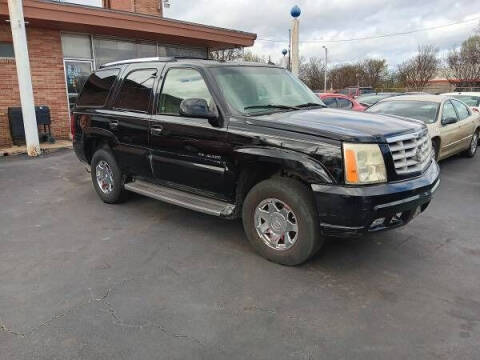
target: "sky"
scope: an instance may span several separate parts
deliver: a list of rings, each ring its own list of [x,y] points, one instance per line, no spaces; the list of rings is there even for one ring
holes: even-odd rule
[[[431,44],[438,48],[440,56],[445,56],[450,49],[460,46],[461,42],[471,35],[480,22],[480,0],[320,0],[169,0],[171,7],[163,10],[165,17],[256,33],[258,38],[252,50],[256,54],[270,56],[274,62],[280,60],[282,49],[288,48],[288,30],[291,25],[290,8],[296,4],[301,8],[300,25],[300,55],[307,58],[314,56],[324,58],[323,44],[328,47],[329,64],[354,62],[368,58],[385,58],[390,66],[395,66],[414,55],[419,45]],[[413,33],[413,34],[376,39],[341,42],[337,40],[367,37],[446,25],[464,21],[468,22],[451,26]],[[81,3],[97,3],[101,0],[72,0]],[[281,40],[278,42],[265,41],[265,39]]]
[[[367,58],[386,58],[390,66],[394,66],[414,55],[419,45],[431,44],[437,47],[441,56],[451,49],[460,45],[473,31],[480,21],[480,0],[361,0],[300,0],[296,1],[272,0],[169,0],[172,6],[164,11],[164,16],[182,20],[190,21],[256,33],[259,37],[252,50],[258,54],[272,57],[274,61],[280,59],[282,48],[288,48],[288,30],[291,25],[290,8],[296,4],[301,8],[300,25],[300,55],[308,58],[313,56],[324,57],[323,45],[327,46],[328,50],[329,63],[355,62]],[[401,36],[379,39],[345,42],[306,42],[310,40],[333,40],[366,37],[390,33],[403,32],[423,28],[429,28],[472,19],[478,20],[458,25]],[[285,40],[282,42],[270,42],[261,39]]]

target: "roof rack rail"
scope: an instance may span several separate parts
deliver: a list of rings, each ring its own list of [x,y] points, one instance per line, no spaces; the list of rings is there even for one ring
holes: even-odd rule
[[[128,64],[136,63],[153,62],[165,62],[174,61],[177,59],[174,57],[148,57],[146,58],[137,58],[125,60],[106,63],[100,66],[100,68],[103,68],[113,66]]]

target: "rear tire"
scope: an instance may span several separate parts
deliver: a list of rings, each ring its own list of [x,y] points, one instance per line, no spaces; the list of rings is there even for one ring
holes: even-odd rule
[[[246,196],[242,210],[242,219],[245,232],[250,243],[260,255],[275,263],[292,266],[302,264],[317,252],[323,244],[324,240],[320,236],[319,218],[312,193],[308,187],[296,180],[278,177],[263,181],[254,186]]]
[[[471,142],[468,149],[464,152],[464,155],[471,158],[475,156],[478,146],[479,138],[479,134],[480,130],[477,129],[472,136]]]
[[[107,146],[97,149],[91,160],[91,176],[93,185],[99,197],[106,203],[119,203],[125,199],[126,191],[124,190],[123,177],[119,167],[113,155]]]

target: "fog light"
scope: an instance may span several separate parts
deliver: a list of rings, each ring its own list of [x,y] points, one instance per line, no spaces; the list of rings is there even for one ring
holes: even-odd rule
[[[371,223],[371,227],[375,227],[381,225],[385,222],[385,218],[381,217],[383,218],[379,218],[375,220]]]

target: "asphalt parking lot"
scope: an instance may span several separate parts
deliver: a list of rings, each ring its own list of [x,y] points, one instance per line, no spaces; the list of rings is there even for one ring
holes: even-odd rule
[[[37,159],[18,157],[0,159],[0,359],[329,359],[475,359],[480,355],[480,155],[473,160],[457,156],[441,163],[441,186],[427,211],[406,227],[361,238],[330,241],[321,253],[302,267],[289,268],[270,263],[254,253],[245,239],[240,221],[226,221],[134,195],[123,205],[105,205],[95,194],[88,174],[71,151],[65,150]]]

